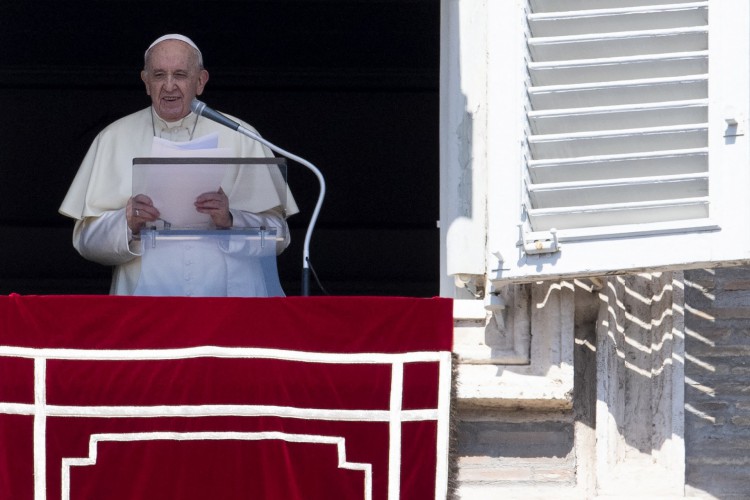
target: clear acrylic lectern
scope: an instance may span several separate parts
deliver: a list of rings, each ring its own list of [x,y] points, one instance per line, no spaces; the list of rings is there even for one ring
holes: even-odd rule
[[[276,258],[286,240],[286,227],[249,226],[220,229],[212,227],[210,216],[196,212],[193,204],[198,195],[223,189],[229,199],[230,208],[251,214],[273,210],[283,213],[288,189],[286,182],[286,161],[282,158],[134,158],[133,163],[133,195],[143,194],[151,198],[161,217],[141,231],[141,272],[135,295],[156,296],[251,297],[285,296],[278,277]]]

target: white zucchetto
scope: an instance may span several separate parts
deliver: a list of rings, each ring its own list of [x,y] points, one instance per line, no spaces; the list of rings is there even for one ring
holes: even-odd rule
[[[179,34],[168,34],[162,36],[158,38],[153,42],[149,45],[144,54],[144,59],[146,59],[149,51],[157,44],[166,40],[176,40],[181,41],[187,44],[193,48],[197,51],[199,56],[199,59],[202,63],[202,54],[200,50],[194,42],[189,38],[183,35]]]

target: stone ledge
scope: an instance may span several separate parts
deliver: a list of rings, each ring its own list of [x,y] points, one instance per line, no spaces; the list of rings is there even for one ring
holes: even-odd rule
[[[501,409],[547,411],[565,411],[572,410],[573,405],[572,394],[556,395],[547,393],[538,395],[535,397],[521,397],[516,394],[493,392],[488,392],[481,394],[475,390],[473,395],[461,394],[460,389],[457,403],[460,408],[481,409]]]

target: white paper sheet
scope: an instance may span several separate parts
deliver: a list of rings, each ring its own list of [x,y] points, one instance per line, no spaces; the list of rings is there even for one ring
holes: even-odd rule
[[[133,195],[143,194],[151,198],[155,207],[159,210],[162,219],[174,229],[183,228],[208,228],[211,216],[197,212],[194,204],[196,198],[203,193],[218,191],[227,168],[224,164],[133,164]],[[188,157],[230,157],[232,152],[228,149],[218,147],[218,134],[210,134],[192,141],[177,143],[154,137],[152,149],[152,157],[159,158]]]

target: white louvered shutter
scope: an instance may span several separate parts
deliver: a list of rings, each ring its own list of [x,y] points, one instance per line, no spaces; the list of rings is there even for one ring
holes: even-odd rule
[[[498,281],[705,265],[748,258],[750,215],[747,201],[749,176],[746,128],[748,105],[748,0],[720,0],[692,2],[661,0],[529,0],[523,8],[523,48],[517,51],[524,60],[522,103],[524,123],[521,131],[518,176],[519,193],[502,193],[519,204],[514,213],[490,213],[491,227],[503,227],[501,236],[489,239],[498,247],[487,249],[501,260],[489,274]],[[506,150],[495,157],[514,158]],[[517,228],[509,230],[508,225],[515,217]]]

